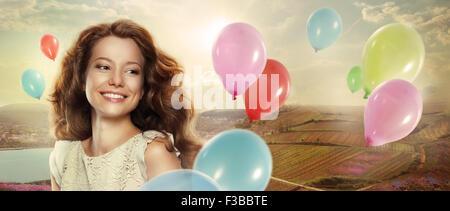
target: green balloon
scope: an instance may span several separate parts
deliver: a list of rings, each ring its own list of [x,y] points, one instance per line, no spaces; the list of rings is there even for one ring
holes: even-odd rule
[[[347,84],[351,92],[353,93],[361,89],[363,85],[362,72],[361,68],[358,66],[354,66],[349,72],[347,76]]]
[[[403,24],[397,23],[386,25],[377,30],[368,40],[365,45],[363,52],[362,64],[363,74],[364,91],[366,92],[365,99],[367,99],[371,92],[381,83],[388,80],[396,78],[405,80],[412,82],[418,75],[423,65],[425,56],[425,48],[421,36],[412,28]]]

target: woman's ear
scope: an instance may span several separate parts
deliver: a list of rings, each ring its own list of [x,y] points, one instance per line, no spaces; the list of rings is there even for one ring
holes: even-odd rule
[[[144,90],[142,88],[140,95],[140,100],[142,100],[144,94]]]

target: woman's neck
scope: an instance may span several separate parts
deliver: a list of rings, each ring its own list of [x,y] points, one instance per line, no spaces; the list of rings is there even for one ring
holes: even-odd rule
[[[123,144],[131,138],[142,131],[136,127],[132,123],[130,115],[114,118],[109,118],[94,114],[96,113],[93,110],[92,115],[91,123],[92,127],[92,137],[85,144],[85,150],[89,156],[99,156],[107,153],[111,151],[117,147]]]

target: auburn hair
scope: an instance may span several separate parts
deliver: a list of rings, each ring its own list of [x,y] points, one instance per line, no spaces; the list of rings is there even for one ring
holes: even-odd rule
[[[92,26],[82,31],[76,41],[67,52],[62,62],[62,66],[49,99],[53,107],[50,114],[50,120],[51,132],[56,140],[83,140],[92,136],[91,115],[91,108],[82,85],[86,82],[86,69],[92,53],[93,46],[101,39],[108,36],[116,36],[120,38],[131,38],[138,46],[145,60],[143,69],[144,75],[144,95],[135,109],[130,113],[133,124],[142,131],[150,130],[165,131],[173,134],[175,147],[180,151],[181,164],[183,168],[192,168],[195,157],[203,143],[195,134],[194,129],[191,124],[194,116],[193,105],[179,109],[173,108],[171,102],[172,93],[181,88],[182,83],[178,83],[176,87],[171,84],[172,78],[177,74],[183,73],[182,67],[178,64],[176,60],[155,46],[151,35],[146,29],[132,21],[123,19],[110,23],[104,23]],[[169,151],[174,151],[174,146],[167,141],[166,146]],[[179,102],[186,102],[185,96],[181,93]]]

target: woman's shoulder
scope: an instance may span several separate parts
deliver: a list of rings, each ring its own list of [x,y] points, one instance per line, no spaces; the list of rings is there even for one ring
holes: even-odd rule
[[[71,150],[75,144],[79,143],[79,141],[65,140],[57,140],[55,143],[52,153],[53,154],[54,154],[55,159],[60,160],[64,159],[65,155],[69,152],[70,148]]]
[[[163,140],[171,142],[172,145],[174,145],[174,139],[172,133],[166,132],[167,131],[150,130],[146,130],[148,131],[144,131],[142,137],[145,143],[148,144],[156,140],[158,141]]]
[[[171,133],[166,131],[150,130],[146,130],[148,131],[144,131],[143,136],[142,136],[145,143],[145,145],[147,145],[154,142],[158,142],[163,143],[166,141],[169,141],[174,148],[175,151],[178,157],[179,153],[180,154],[178,149],[176,149],[173,134]],[[163,148],[160,146],[165,146],[164,144],[154,143],[156,144],[152,144],[154,149],[161,148]],[[143,147],[147,150],[147,146]]]
[[[170,133],[166,131],[151,130],[147,130],[143,132],[143,137],[149,139],[153,139],[157,137],[164,138],[166,138],[165,134],[167,134],[168,138],[169,139],[173,139],[173,135]]]
[[[80,143],[78,141],[64,140],[57,140],[55,143],[53,150],[50,154],[49,159],[50,169],[51,173],[58,185],[62,184],[61,183],[61,180],[63,169],[65,159],[67,155],[76,143]]]
[[[56,147],[60,148],[63,147],[61,148],[67,147],[71,145],[77,141],[69,140],[56,140],[55,143],[54,147],[56,148]]]
[[[58,154],[66,154],[68,150],[72,148],[76,143],[79,143],[79,141],[65,140],[57,140],[55,143],[53,151],[54,152]]]
[[[145,169],[145,174],[144,178],[150,179],[162,173],[167,171],[181,168],[181,163],[179,158],[180,154],[178,150],[174,145],[174,139],[172,134],[168,132],[164,131],[153,131],[145,131],[144,134],[148,134],[151,138],[147,143],[142,154],[141,163],[144,167],[141,169]],[[169,140],[173,147],[170,152],[166,144]],[[163,134],[167,134],[167,137]]]

